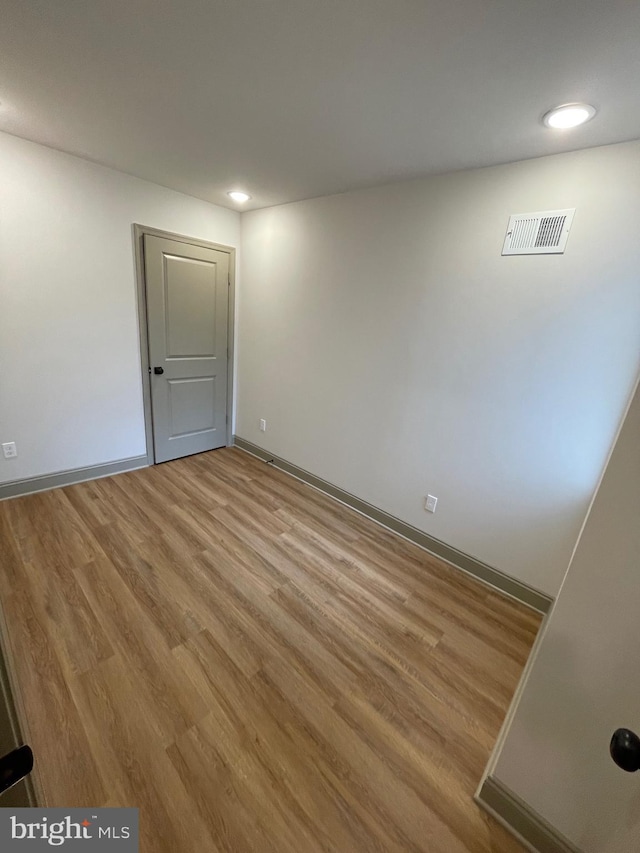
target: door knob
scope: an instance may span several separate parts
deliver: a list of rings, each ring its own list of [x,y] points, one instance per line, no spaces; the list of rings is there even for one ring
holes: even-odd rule
[[[32,750],[26,744],[0,758],[0,794],[17,783],[32,771],[34,762]]]
[[[161,367],[154,367],[154,374],[158,375],[162,375],[164,374],[164,370],[163,367],[159,366]]]
[[[640,739],[632,730],[621,728],[614,732],[610,745],[610,753],[613,760],[620,768],[627,772],[634,772],[640,770]]]

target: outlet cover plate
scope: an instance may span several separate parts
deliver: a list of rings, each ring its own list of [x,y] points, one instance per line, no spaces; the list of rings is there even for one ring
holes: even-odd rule
[[[8,459],[17,457],[17,448],[15,442],[7,442],[2,444],[2,449],[4,457]]]
[[[431,513],[435,513],[437,504],[438,498],[432,495],[427,495],[425,502],[425,509]]]

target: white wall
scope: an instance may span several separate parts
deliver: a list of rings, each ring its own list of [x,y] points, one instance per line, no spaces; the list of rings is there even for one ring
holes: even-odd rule
[[[640,143],[636,142],[311,200],[243,214],[243,283],[240,302],[239,392],[237,434],[347,490],[432,535],[547,593],[556,594],[640,365],[640,238]],[[500,257],[509,214],[576,206],[577,210],[565,255]],[[428,491],[440,498],[436,515],[425,514],[422,498]],[[268,419],[267,433],[257,431],[260,417]]]
[[[0,483],[137,456],[145,453],[145,441],[137,318],[132,223],[139,223],[233,246],[239,241],[239,214],[5,134],[0,135],[0,441],[17,441],[19,458],[0,461]]]
[[[493,774],[584,853],[629,853],[640,850],[640,774],[628,775],[616,767],[609,756],[608,747],[612,732],[620,726],[640,731],[640,396],[639,390],[626,418],[528,678]]]

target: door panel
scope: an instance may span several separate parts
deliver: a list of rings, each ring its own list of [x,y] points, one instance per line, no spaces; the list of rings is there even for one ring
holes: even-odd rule
[[[164,280],[165,286],[165,300],[167,327],[167,356],[174,358],[181,358],[197,356],[215,358],[216,265],[172,256],[165,256]]]
[[[227,397],[227,364],[229,255],[225,252],[149,235],[144,237],[153,428],[156,463],[226,445]]]
[[[186,435],[215,429],[215,377],[200,377],[191,379],[168,380],[169,392],[170,426],[169,433],[171,439]]]

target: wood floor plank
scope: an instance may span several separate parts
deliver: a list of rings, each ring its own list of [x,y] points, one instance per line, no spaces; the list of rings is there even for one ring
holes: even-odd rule
[[[162,535],[153,538],[129,539],[118,523],[103,526],[95,535],[109,557],[110,563],[116,570],[141,609],[162,633],[167,644],[173,648],[201,627],[194,623],[191,613],[180,604],[175,595],[175,584],[181,570],[176,554]]]
[[[156,722],[158,731],[167,743],[180,733],[206,715],[206,706],[202,697],[183,680],[169,653],[170,649],[161,632],[138,604],[133,594],[110,561],[105,559],[87,565],[77,572],[78,580],[94,611],[98,615],[113,645],[120,653],[136,676],[141,690],[147,690],[149,697],[148,720]]]
[[[521,853],[518,843],[473,803],[474,792],[540,624],[539,616],[316,490],[237,449],[229,448],[121,475],[0,503],[0,595],[16,677],[47,805],[131,805],[141,809],[141,851],[153,853]]]
[[[206,631],[174,653],[182,660],[186,670],[210,696],[210,715],[167,751],[173,759],[180,753],[180,764],[189,785],[194,764],[215,785],[219,784],[222,770],[224,788],[233,792],[234,808],[226,809],[215,802],[209,803],[205,810],[215,822],[233,819],[250,828],[252,838],[245,841],[245,849],[288,851],[295,853],[304,841],[304,849],[317,850],[323,849],[314,841],[319,829],[315,825],[311,833],[296,798],[304,779],[304,772],[300,772],[301,757],[294,753],[284,734],[285,717],[276,718],[257,692],[252,678],[246,678],[216,641]],[[254,804],[251,812],[246,811],[247,799]],[[196,757],[195,745],[200,745],[200,756]],[[192,754],[189,760],[185,754],[186,749]],[[279,844],[273,847],[274,834]],[[197,785],[205,790],[208,786]]]
[[[126,659],[119,654],[75,680],[71,686],[77,706],[85,721],[90,748],[108,798],[102,805],[134,806],[140,809],[140,850],[156,853],[172,853],[191,850],[195,853],[219,853],[189,794],[165,751],[159,747],[159,734],[149,717],[150,708],[147,694],[142,690]],[[53,805],[62,805],[59,793]]]
[[[263,670],[264,677],[287,704],[295,709],[300,720],[300,732],[309,749],[313,748],[316,760],[343,780],[348,780],[355,798],[361,807],[372,811],[390,829],[397,842],[408,850],[456,851],[464,849],[456,844],[448,830],[434,813],[427,809],[412,786],[398,776],[383,757],[361,738],[359,732],[351,727],[335,710],[335,702],[322,690],[295,667],[290,667],[274,657]]]
[[[51,640],[47,628],[45,615],[38,613],[37,607],[22,590],[17,594],[3,595],[3,607],[11,649],[10,660],[16,664],[18,683],[22,693],[21,698],[28,717],[25,728],[29,735],[46,801],[44,805],[85,806],[99,805],[106,797],[106,792],[91,754],[85,722],[80,716],[73,700],[68,678],[59,659],[59,651]]]

